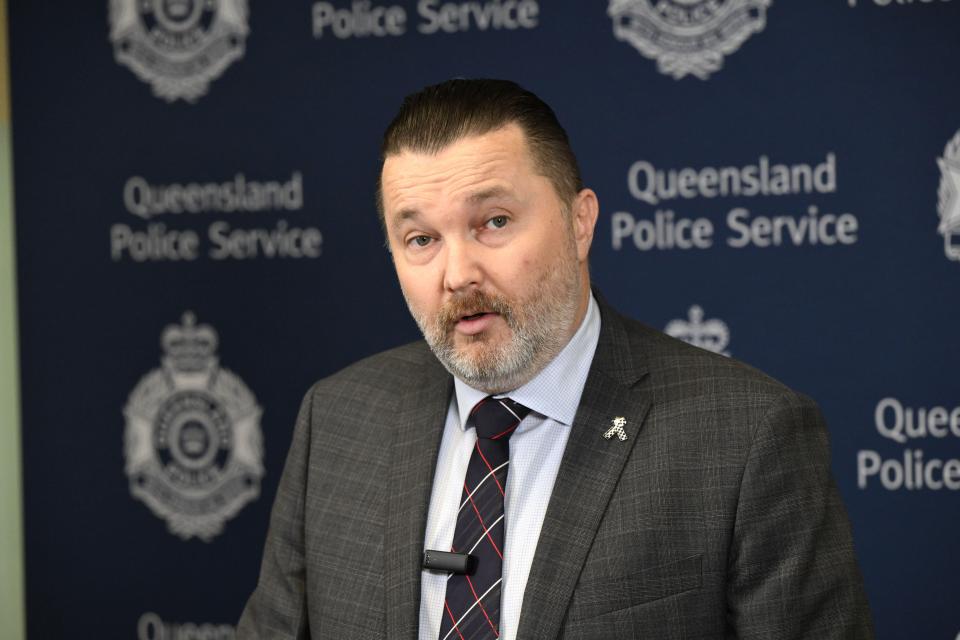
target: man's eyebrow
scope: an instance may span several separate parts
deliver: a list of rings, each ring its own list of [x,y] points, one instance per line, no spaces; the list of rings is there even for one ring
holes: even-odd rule
[[[499,198],[513,198],[512,192],[508,189],[502,186],[495,186],[474,192],[467,197],[467,202],[471,205],[481,204],[488,200]],[[403,208],[393,218],[391,225],[392,228],[398,228],[406,221],[418,218],[421,214],[420,210],[413,208]]]
[[[504,187],[500,186],[496,186],[478,191],[470,195],[467,199],[468,203],[472,205],[479,204],[487,200],[498,198],[507,198],[512,197],[512,193]]]
[[[413,208],[406,208],[400,210],[393,219],[391,227],[396,228],[402,225],[405,221],[416,218],[420,216],[420,211]]]

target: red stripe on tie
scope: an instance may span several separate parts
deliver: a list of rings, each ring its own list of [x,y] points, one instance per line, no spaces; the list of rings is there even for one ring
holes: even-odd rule
[[[469,575],[465,575],[466,579],[477,604],[480,608],[487,620],[496,637],[499,638],[499,633],[497,628],[491,620],[485,609],[483,605],[482,605],[470,578]]]
[[[490,464],[487,460],[479,446],[479,438],[475,445],[476,449],[490,473],[493,477],[496,483],[501,494],[501,496],[505,496],[504,490],[496,476],[494,470]],[[464,484],[464,485],[466,489],[466,484]],[[468,496],[470,493],[468,490]]]
[[[489,439],[493,440],[497,440],[503,436],[508,434],[517,428],[519,424],[519,421],[507,429],[498,434],[493,436]]]
[[[459,630],[456,620],[446,600],[445,599],[444,604],[447,612],[451,619],[454,628],[457,632],[461,640],[465,640],[463,635]]]
[[[484,398],[475,405],[471,411],[469,415],[469,416],[473,416],[481,406],[491,399],[491,397],[489,396]]]
[[[479,511],[474,503],[472,495],[470,495],[468,490],[468,494],[471,505],[476,514],[478,519],[482,526],[485,534],[489,541],[501,560],[504,559],[501,552],[493,540],[488,528],[485,524]],[[467,488],[464,482],[464,488]]]

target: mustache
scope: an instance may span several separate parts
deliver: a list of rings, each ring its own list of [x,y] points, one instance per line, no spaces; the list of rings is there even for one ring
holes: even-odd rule
[[[464,317],[483,312],[500,314],[510,324],[513,317],[512,308],[506,298],[498,295],[484,293],[478,289],[470,293],[457,295],[449,300],[439,311],[437,318],[438,325],[445,329],[451,328]]]

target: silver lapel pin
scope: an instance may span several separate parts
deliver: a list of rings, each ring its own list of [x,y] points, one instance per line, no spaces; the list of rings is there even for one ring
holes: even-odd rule
[[[611,421],[612,425],[602,436],[609,441],[615,434],[620,441],[625,441],[628,437],[623,428],[626,424],[626,419],[623,417],[616,417]]]

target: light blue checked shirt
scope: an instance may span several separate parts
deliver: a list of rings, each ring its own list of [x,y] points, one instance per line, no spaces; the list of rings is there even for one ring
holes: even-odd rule
[[[500,640],[515,640],[525,588],[552,490],[599,338],[601,320],[596,302],[591,294],[585,316],[578,330],[557,357],[527,384],[506,395],[532,410],[510,438],[510,462],[505,493],[505,531]],[[455,378],[455,393],[450,403],[440,447],[426,527],[425,549],[449,550],[452,543],[466,470],[476,439],[475,429],[465,427],[470,410],[487,395]],[[444,607],[447,577],[443,574],[422,571],[419,640],[437,640]]]

